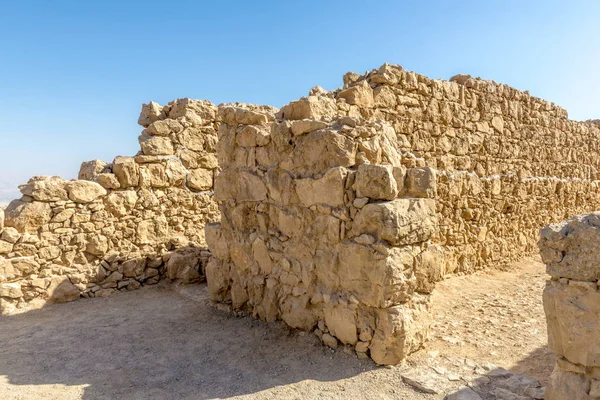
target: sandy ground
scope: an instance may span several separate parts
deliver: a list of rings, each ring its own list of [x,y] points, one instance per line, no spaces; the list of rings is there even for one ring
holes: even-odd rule
[[[247,318],[231,317],[209,305],[205,286],[167,287],[149,287],[103,299],[92,299],[51,306],[17,315],[0,318],[0,399],[198,399],[221,398],[260,399],[442,399],[446,391],[476,380],[498,365],[514,371],[528,373],[545,383],[553,361],[546,348],[546,335],[541,295],[545,279],[542,263],[535,259],[521,262],[508,272],[492,271],[469,276],[452,278],[439,284],[434,295],[434,314],[436,318],[432,342],[400,366],[381,368],[366,360],[360,360],[341,349],[334,351],[322,346],[312,334],[288,331],[281,323],[267,324]],[[425,394],[404,383],[402,377],[412,373],[424,374],[437,385],[437,394]]]

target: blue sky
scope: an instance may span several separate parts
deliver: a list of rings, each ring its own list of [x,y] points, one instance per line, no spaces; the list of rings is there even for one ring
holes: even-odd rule
[[[137,137],[141,129],[136,123],[141,104],[153,100],[162,104],[179,97],[207,99],[216,103],[240,101],[280,106],[307,93],[316,84],[331,90],[339,87],[346,71],[364,72],[389,61],[434,78],[448,78],[460,72],[506,83],[552,101],[566,108],[573,119],[600,118],[600,1],[509,0],[501,1],[294,1],[186,1],[170,2],[149,0],[61,1],[0,0],[0,202],[19,196],[15,187],[33,175],[57,174],[69,178],[75,177],[81,161],[98,158],[110,161],[117,155],[133,155],[138,151]]]

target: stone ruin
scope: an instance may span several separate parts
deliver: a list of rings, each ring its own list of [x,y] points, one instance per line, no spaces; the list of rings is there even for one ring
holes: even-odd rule
[[[600,212],[577,216],[559,223],[547,226],[542,230],[539,245],[542,258],[547,266],[547,272],[551,277],[543,293],[544,309],[547,317],[549,348],[556,356],[556,364],[546,391],[546,400],[590,400],[600,398],[600,294],[598,285],[600,281]]]
[[[141,152],[135,157],[117,157],[111,165],[96,161],[83,164],[79,181],[65,181],[55,177],[35,178],[21,188],[23,196],[7,208],[0,238],[0,310],[11,310],[33,301],[66,301],[81,297],[99,297],[168,279],[197,280],[206,272],[212,300],[267,321],[282,320],[293,328],[314,331],[328,346],[351,346],[361,357],[370,357],[380,364],[395,364],[427,340],[430,321],[429,296],[436,282],[452,274],[465,274],[537,253],[538,230],[546,224],[600,208],[599,184],[600,170],[600,127],[595,121],[579,122],[569,120],[565,109],[508,86],[460,74],[447,81],[433,79],[387,64],[363,75],[346,73],[343,88],[328,92],[317,86],[306,96],[279,109],[235,103],[217,106],[205,101],[177,100],[162,108],[155,103],[144,105],[139,123],[145,128],[140,138]]]
[[[313,331],[329,346],[346,345],[362,357],[370,356],[377,364],[394,364],[424,344],[429,334],[429,295],[437,282],[450,274],[467,273],[537,253],[538,228],[573,214],[596,209],[600,206],[598,158],[600,132],[594,124],[569,121],[564,109],[507,86],[460,75],[448,81],[434,80],[387,64],[364,75],[346,73],[343,88],[328,93],[317,86],[305,97],[290,103],[274,114],[251,107],[220,105],[217,118],[220,122],[217,156],[222,171],[215,180],[215,194],[222,216],[220,223],[207,225],[206,236],[212,256],[206,271],[212,299],[266,321],[280,319],[294,328]]]
[[[216,107],[209,102],[181,99],[162,107],[155,103],[144,105],[139,122],[145,128],[139,138],[141,150],[135,157],[116,157],[111,164],[96,160],[82,163],[78,180],[68,181],[58,177],[33,177],[27,184],[20,186],[23,197],[10,203],[4,211],[0,210],[0,314],[11,312],[28,304],[71,301],[83,297],[102,297],[156,283],[162,279],[189,281],[200,279],[208,258],[204,235],[204,223],[219,220],[219,212],[212,198],[213,175],[218,167],[215,154],[217,138]]]

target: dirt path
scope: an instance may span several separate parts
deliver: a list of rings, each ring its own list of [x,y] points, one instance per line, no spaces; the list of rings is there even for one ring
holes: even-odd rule
[[[361,361],[339,349],[335,352],[322,346],[313,335],[289,331],[280,324],[264,324],[251,319],[229,317],[209,306],[205,286],[190,286],[177,289],[151,287],[102,299],[84,300],[0,318],[0,399],[187,399],[230,398],[273,399],[442,399],[444,393],[428,394],[416,391],[403,382],[402,376],[417,371],[433,374],[444,391],[486,374],[491,368],[486,362],[528,373],[542,380],[548,375],[551,358],[544,349],[546,337],[541,298],[544,277],[542,264],[536,261],[526,261],[510,272],[494,272],[454,278],[441,283],[434,296],[436,323],[433,340],[426,349],[415,354],[405,364],[391,368],[379,368],[369,361]]]

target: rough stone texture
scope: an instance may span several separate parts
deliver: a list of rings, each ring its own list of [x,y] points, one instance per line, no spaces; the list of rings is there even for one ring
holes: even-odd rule
[[[163,107],[154,102],[143,106],[139,123],[146,128],[140,137],[142,151],[134,157],[116,157],[112,164],[96,160],[82,163],[78,180],[67,181],[58,177],[35,177],[20,187],[23,197],[10,203],[0,214],[0,314],[12,311],[33,302],[67,302],[83,297],[103,297],[119,291],[131,290],[166,279],[192,281],[202,279],[208,258],[204,236],[204,223],[219,220],[219,212],[212,198],[212,176],[218,165],[214,163],[217,137],[216,107],[209,102],[181,99]]]
[[[339,343],[353,347],[362,354],[368,353],[378,364],[395,364],[411,352],[421,347],[427,336],[430,323],[428,295],[417,291],[417,259],[429,248],[429,239],[436,230],[435,201],[427,198],[413,198],[407,192],[406,177],[393,128],[387,124],[361,120],[329,119],[326,123],[307,114],[305,103],[291,103],[278,115],[297,115],[303,119],[301,127],[286,120],[276,120],[274,113],[264,112],[251,120],[242,116],[261,112],[253,108],[219,106],[218,118],[224,122],[219,128],[218,158],[222,171],[215,179],[215,196],[222,214],[222,223],[206,226],[207,241],[213,255],[207,267],[207,278],[212,299],[267,321],[280,319],[293,328],[315,331],[329,347],[337,347]],[[326,107],[307,108],[320,115],[333,103],[325,101]],[[359,93],[348,96],[359,102],[369,97]],[[360,209],[353,204],[359,193],[364,200]]]
[[[595,213],[580,215],[542,229],[539,244],[541,254],[551,278],[547,283],[543,297],[548,329],[549,348],[557,355],[557,362],[546,392],[546,400],[570,399],[577,400],[600,398],[600,343],[598,339],[600,332],[600,294],[598,287],[600,256],[600,213]]]

